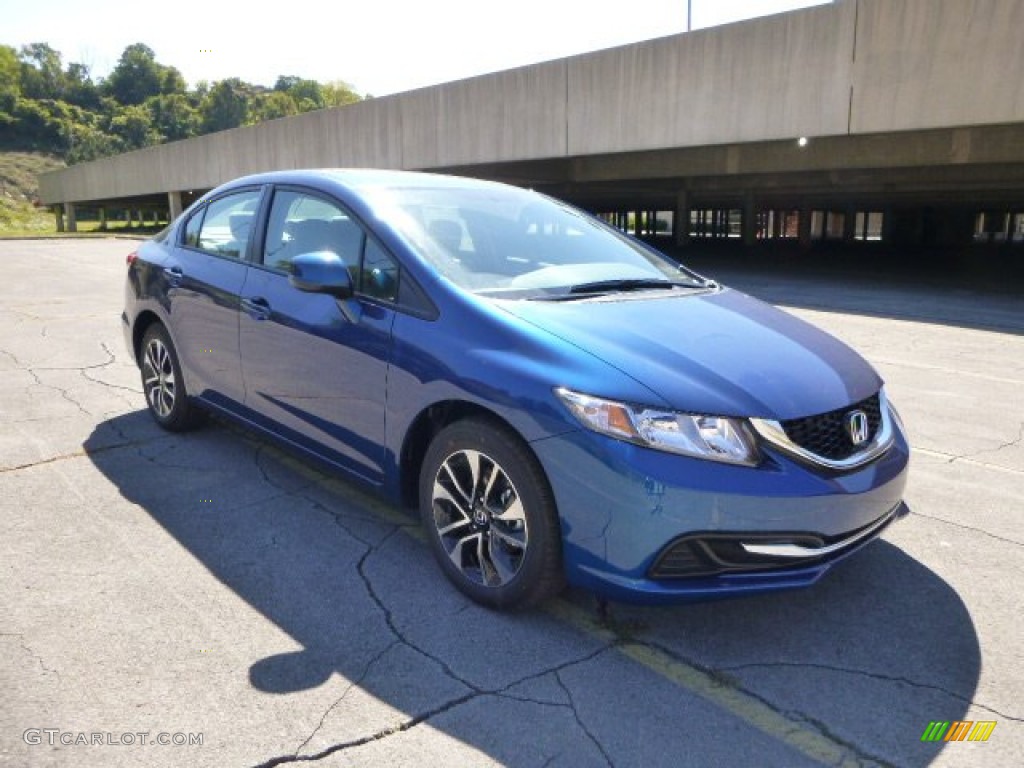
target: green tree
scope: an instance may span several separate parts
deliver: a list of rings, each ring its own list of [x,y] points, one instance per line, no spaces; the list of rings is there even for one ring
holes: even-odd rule
[[[302,79],[293,85],[288,91],[296,103],[300,112],[306,112],[324,108],[325,104],[324,94],[320,85],[316,80]]]
[[[213,85],[204,99],[201,108],[203,133],[208,133],[237,127],[245,124],[248,116],[250,88],[238,78],[229,78]]]
[[[145,105],[149,110],[154,128],[168,141],[178,140],[191,137],[197,134],[201,126],[201,119],[199,111],[192,105],[187,95],[183,93],[173,93],[154,97],[146,101]]]
[[[250,122],[257,123],[292,115],[298,114],[298,107],[290,94],[276,90],[261,94],[253,100],[250,111]]]
[[[130,105],[120,109],[110,122],[110,133],[120,138],[128,149],[136,149],[158,143],[160,139],[160,135],[154,128],[149,110],[139,105]]]
[[[79,63],[69,63],[64,78],[65,82],[64,99],[68,102],[92,110],[99,109],[101,104],[101,94],[99,89],[92,80],[88,67]]]
[[[16,50],[8,45],[0,45],[0,95],[9,94],[15,97],[21,94],[21,67]]]
[[[164,77],[163,68],[157,62],[153,50],[141,43],[136,43],[125,48],[117,64],[104,85],[108,93],[123,105],[138,105],[143,103],[146,99],[161,94]]]
[[[161,94],[185,94],[187,91],[187,85],[182,75],[178,69],[172,66],[162,67]]]
[[[65,160],[71,165],[117,154],[125,150],[123,143],[119,138],[91,125],[83,124],[72,125],[66,139],[68,147],[65,153]]]
[[[21,94],[27,98],[36,99],[54,99],[61,98],[63,89],[63,67],[60,53],[45,43],[33,43],[21,47]]]
[[[295,76],[286,76],[282,75],[278,77],[273,89],[274,91],[290,91],[296,84],[300,82],[302,78]]]
[[[322,92],[324,96],[325,106],[330,107],[338,107],[357,102],[363,99],[354,89],[351,85],[346,82],[339,80],[335,80],[321,86]]]

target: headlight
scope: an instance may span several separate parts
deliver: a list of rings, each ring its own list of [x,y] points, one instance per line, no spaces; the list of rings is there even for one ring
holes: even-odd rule
[[[584,426],[597,432],[659,450],[699,458],[749,466],[755,465],[758,460],[757,450],[743,419],[689,414],[616,402],[580,393],[563,388],[556,388],[555,393]]]

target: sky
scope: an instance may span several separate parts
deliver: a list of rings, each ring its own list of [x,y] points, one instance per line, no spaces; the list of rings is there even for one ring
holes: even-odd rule
[[[106,77],[126,46],[140,41],[154,50],[160,63],[178,68],[190,85],[232,77],[271,87],[279,75],[293,75],[325,82],[343,80],[361,93],[379,96],[499,70],[686,31],[688,0],[331,0],[285,0],[267,4],[229,0],[171,0],[162,4],[105,0],[0,0],[0,43],[16,47],[33,42],[46,42],[63,54],[65,65],[73,60],[88,65],[94,78]],[[690,0],[693,30],[828,2],[824,0]]]

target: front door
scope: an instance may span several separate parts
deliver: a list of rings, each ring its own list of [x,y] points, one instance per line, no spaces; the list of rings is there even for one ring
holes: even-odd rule
[[[311,449],[372,482],[381,482],[383,469],[387,375],[394,310],[363,291],[348,299],[300,291],[289,284],[287,271],[291,257],[315,251],[331,251],[348,263],[356,287],[367,248],[380,249],[360,225],[337,202],[297,189],[277,189],[271,203],[262,251],[262,263],[250,268],[242,298],[240,344],[247,411],[261,423],[294,442]]]

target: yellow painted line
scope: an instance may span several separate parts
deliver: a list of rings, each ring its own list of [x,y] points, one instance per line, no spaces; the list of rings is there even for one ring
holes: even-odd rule
[[[615,644],[615,649],[623,655],[683,689],[728,712],[754,728],[814,760],[843,768],[860,766],[860,762],[844,747],[819,732],[787,718],[765,703],[694,665],[684,662],[648,645],[624,640],[607,626],[602,625],[592,613],[558,597],[543,607],[546,613],[585,634],[600,641]],[[278,461],[306,477],[317,480],[319,485],[341,496],[351,499],[362,508],[367,509],[386,522],[400,527],[404,533],[425,544],[428,540],[421,526],[411,524],[415,519],[344,481],[328,476],[275,447],[267,445],[267,449]]]
[[[618,651],[628,658],[691,693],[730,713],[754,728],[816,761],[832,765],[852,768],[861,764],[848,750],[817,731],[809,729],[789,719],[758,699],[713,676],[705,670],[675,658],[656,648],[643,644],[620,640],[616,646]],[[588,635],[607,641],[619,639],[612,631],[602,625],[589,612],[558,598],[545,608],[548,613]]]

